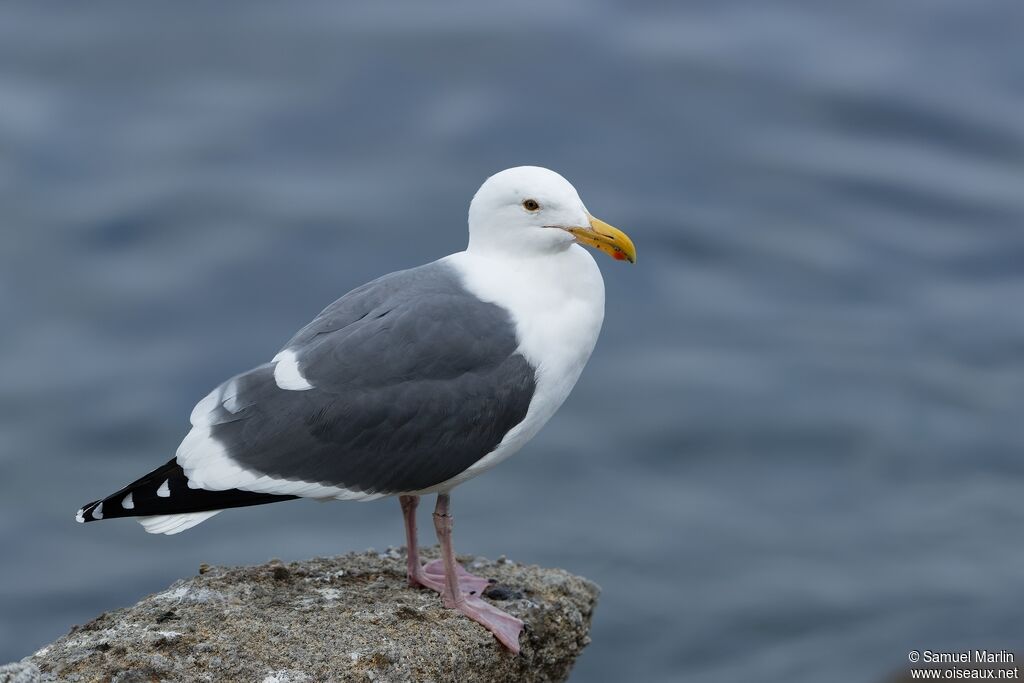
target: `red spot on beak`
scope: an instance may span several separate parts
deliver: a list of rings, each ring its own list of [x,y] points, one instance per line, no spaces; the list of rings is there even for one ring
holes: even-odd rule
[[[616,260],[625,260],[626,258],[625,254],[623,252],[619,251],[615,251],[613,257]]]

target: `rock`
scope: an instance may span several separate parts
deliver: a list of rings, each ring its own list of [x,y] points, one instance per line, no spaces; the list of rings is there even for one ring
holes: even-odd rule
[[[24,661],[0,666],[0,683],[33,683],[40,680],[41,676],[39,669],[29,661]]]
[[[0,683],[40,681],[254,681],[266,683],[293,683],[319,681],[561,681],[567,677],[576,657],[589,642],[588,632],[599,589],[594,583],[563,571],[472,557],[459,559],[475,573],[496,580],[484,595],[525,622],[519,657],[508,652],[480,625],[444,607],[436,592],[406,586],[404,552],[367,552],[286,564],[278,561],[251,567],[201,566],[199,575],[179,582],[127,608],[106,612],[16,664],[0,669]],[[436,548],[423,551],[425,558],[438,557]]]

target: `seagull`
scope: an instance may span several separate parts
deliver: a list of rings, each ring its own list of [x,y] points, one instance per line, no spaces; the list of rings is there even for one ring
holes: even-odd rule
[[[457,563],[452,543],[451,490],[521,450],[565,401],[595,347],[604,317],[604,285],[600,270],[585,245],[634,264],[637,252],[628,235],[591,215],[573,186],[556,171],[524,165],[489,176],[474,196],[468,212],[469,247],[431,263],[386,275],[354,289],[330,305],[296,334],[270,361],[221,383],[192,409],[190,430],[168,463],[76,513],[78,523],[132,516],[150,533],[177,534],[227,509],[301,498],[365,501],[398,496],[406,529],[408,585],[438,591],[444,605],[478,622],[516,654],[523,622],[480,598],[488,579],[474,576]],[[421,495],[437,494],[433,518],[442,558],[421,566],[417,548],[416,511]]]

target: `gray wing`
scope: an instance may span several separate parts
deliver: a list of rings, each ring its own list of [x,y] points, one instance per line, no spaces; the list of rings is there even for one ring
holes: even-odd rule
[[[230,459],[251,471],[293,481],[316,482],[371,493],[394,493],[425,489],[452,478],[493,450],[507,432],[524,419],[535,389],[535,370],[517,350],[514,322],[504,308],[480,300],[467,292],[450,266],[439,262],[392,274],[358,288],[335,302],[295,335],[284,349],[295,358],[297,370],[312,389],[283,390],[274,376],[275,364],[262,365],[223,384],[204,422],[211,426],[210,437],[216,440]]]

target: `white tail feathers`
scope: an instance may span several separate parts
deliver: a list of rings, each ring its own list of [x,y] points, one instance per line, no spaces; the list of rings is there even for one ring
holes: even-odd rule
[[[147,533],[172,535],[179,533],[195,526],[217,514],[223,510],[213,510],[200,512],[169,515],[139,516],[135,518],[144,528]]]

